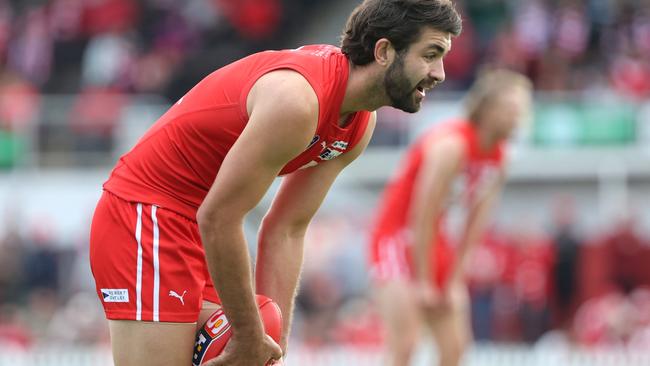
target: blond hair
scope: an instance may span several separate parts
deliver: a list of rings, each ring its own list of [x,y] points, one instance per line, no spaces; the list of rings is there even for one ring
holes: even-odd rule
[[[522,74],[517,72],[505,69],[488,69],[480,72],[476,80],[466,95],[465,100],[465,112],[472,123],[477,123],[482,109],[485,105],[505,91],[514,88],[521,88],[528,92],[532,91],[533,85],[529,78]]]

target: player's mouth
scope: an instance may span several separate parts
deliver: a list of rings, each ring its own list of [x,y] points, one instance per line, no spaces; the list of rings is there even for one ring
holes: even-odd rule
[[[431,89],[432,89],[434,85],[431,85],[421,84],[417,86],[416,89],[419,95],[423,98],[426,96],[426,92]]]

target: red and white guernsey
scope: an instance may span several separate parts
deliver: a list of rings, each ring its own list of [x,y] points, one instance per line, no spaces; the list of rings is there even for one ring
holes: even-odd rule
[[[214,180],[224,158],[241,133],[248,121],[246,106],[247,95],[254,83],[263,75],[273,70],[290,69],[302,74],[315,91],[319,104],[318,128],[312,141],[301,154],[285,165],[280,174],[285,174],[326,161],[354,148],[365,132],[370,113],[366,111],[357,112],[350,117],[350,123],[344,128],[339,127],[340,109],[346,88],[349,72],[348,60],[337,47],[326,45],[312,45],[293,50],[269,51],[254,54],[224,67],[212,73],[193,88],[162,116],[139,141],[133,149],[120,158],[109,179],[104,185],[104,189],[125,200],[156,205],[176,212],[194,221],[196,212]]]
[[[481,151],[479,144],[476,128],[466,120],[456,120],[433,127],[416,141],[409,150],[397,174],[387,187],[380,202],[379,212],[371,238],[370,258],[373,277],[380,281],[403,276],[407,278],[413,276],[413,268],[410,237],[408,227],[408,221],[414,187],[415,183],[424,161],[424,153],[427,146],[445,136],[454,135],[460,136],[465,145],[464,164],[460,173],[454,180],[447,207],[455,202],[469,207],[476,198],[481,196],[499,175],[503,165],[504,147],[500,144],[488,151]],[[433,278],[438,284],[444,283],[453,264],[453,252],[448,245],[444,232],[444,212],[436,223],[432,221],[431,225],[438,225],[438,235],[436,239],[436,250],[432,252],[432,258],[435,262]]]

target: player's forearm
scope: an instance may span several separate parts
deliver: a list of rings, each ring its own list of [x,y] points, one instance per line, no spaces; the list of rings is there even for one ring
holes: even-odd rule
[[[426,222],[416,222],[412,227],[413,243],[414,247],[413,253],[413,261],[415,269],[415,275],[417,282],[424,283],[431,281],[431,274],[435,269],[435,261],[431,260],[435,252],[434,246],[438,243],[432,239],[437,236],[437,228],[431,223],[434,221],[428,221],[428,225]]]
[[[480,236],[484,231],[487,224],[490,209],[492,205],[492,199],[491,199],[482,203],[471,212],[467,219],[464,231],[458,249],[454,267],[452,274],[450,277],[450,281],[457,281],[461,280],[466,267],[466,263],[478,241]]]
[[[479,222],[473,221],[465,229],[459,245],[452,274],[449,278],[450,281],[457,281],[462,279],[464,271],[465,271],[466,263],[472,251],[478,240],[479,235],[484,230],[484,225]]]
[[[253,291],[249,252],[244,237],[242,220],[237,220],[222,218],[213,218],[208,222],[204,222],[199,225],[202,239],[206,254],[207,263],[215,288],[219,295],[223,309],[232,326],[234,336],[240,336],[248,338],[263,336],[263,328],[258,313]]]
[[[304,235],[304,230],[295,230],[276,228],[268,224],[261,227],[256,269],[256,292],[272,298],[279,306],[283,315],[283,329],[281,345],[285,353],[290,331],[293,309],[303,257]]]

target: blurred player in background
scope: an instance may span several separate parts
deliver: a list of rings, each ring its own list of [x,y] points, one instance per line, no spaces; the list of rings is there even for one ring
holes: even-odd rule
[[[504,144],[527,113],[531,102],[531,83],[523,75],[503,70],[492,70],[481,74],[468,93],[466,103],[466,118],[437,125],[423,135],[409,150],[396,177],[386,189],[371,243],[371,266],[373,279],[376,283],[381,312],[385,322],[390,366],[408,366],[419,339],[420,326],[424,324],[432,331],[442,366],[458,365],[471,336],[468,294],[463,277],[464,265],[483,228],[504,181]],[[450,204],[456,202],[462,204],[467,212],[464,229],[457,247],[451,248],[444,230],[445,212]]]
[[[230,64],[207,76],[166,112],[127,154],[121,157],[107,182],[93,217],[91,233],[91,264],[98,294],[109,322],[114,358],[117,365],[184,365],[190,363],[196,329],[220,305],[232,325],[232,337],[223,355],[208,364],[259,366],[281,358],[286,347],[306,228],[339,172],[365,149],[375,125],[374,110],[387,104],[411,113],[418,111],[427,90],[444,80],[443,58],[451,46],[451,37],[460,33],[461,21],[450,0],[367,0],[354,10],[344,30],[341,49],[327,45],[306,46],[293,50],[261,52]],[[260,228],[254,287],[243,226],[245,215],[257,205],[276,177],[286,176]],[[280,305],[285,320],[281,345],[264,334],[253,293],[266,294]]]

